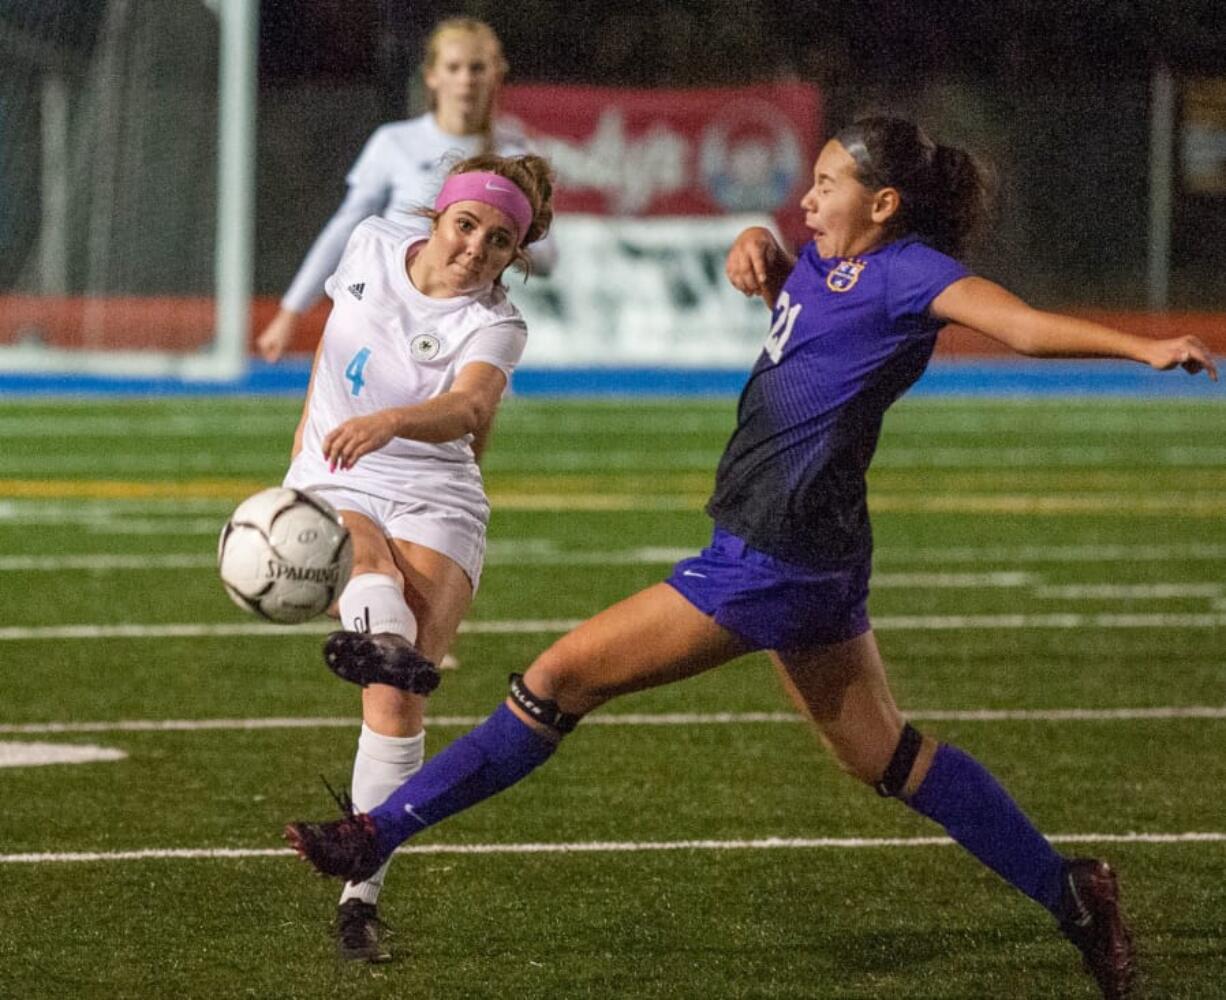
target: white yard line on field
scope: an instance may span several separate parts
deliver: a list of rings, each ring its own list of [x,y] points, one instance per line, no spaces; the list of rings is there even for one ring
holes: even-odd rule
[[[1198,598],[1215,598],[1222,594],[1223,584],[1215,583],[1179,583],[1153,582],[1142,584],[1089,584],[1038,586],[1033,591],[1034,597],[1068,600],[1091,599],[1127,600],[1144,600]]]
[[[1184,543],[1164,545],[1130,545],[1108,544],[1040,546],[970,546],[939,548],[907,548],[884,546],[876,549],[875,556],[878,563],[937,565],[960,563],[995,563],[1009,565],[1020,563],[1062,563],[1202,561],[1217,562],[1226,559],[1226,545],[1209,543]]]
[[[179,554],[142,555],[138,554],[74,554],[55,556],[0,556],[0,572],[60,572],[66,570],[105,571],[130,570],[153,570],[175,568],[215,568],[217,563],[216,555]]]
[[[1226,612],[1205,613],[1085,614],[1080,613],[976,615],[960,616],[880,616],[874,619],[874,628],[879,632],[900,631],[1097,629],[1102,630],[1169,628],[1215,629],[1226,627]],[[0,641],[87,640],[118,638],[130,639],[259,636],[271,638],[297,634],[321,634],[332,629],[335,623],[323,621],[302,625],[275,626],[256,622],[91,625],[17,626],[0,628]],[[547,634],[568,632],[582,623],[583,619],[466,620],[459,628],[463,634]]]
[[[207,415],[182,416],[159,414],[155,417],[64,416],[42,413],[29,417],[0,417],[0,438],[51,439],[60,442],[73,438],[117,438],[128,441],[152,438],[214,436],[229,439],[236,437],[252,437],[266,441],[280,436],[290,440],[296,421],[292,416],[260,416],[245,412],[239,420],[232,414],[221,412]]]
[[[54,556],[0,556],[0,572],[58,572],[66,570],[105,571],[139,571],[175,568],[216,568],[217,560],[214,554],[171,554],[153,555],[131,554],[73,554]],[[624,565],[668,565],[697,553],[694,549],[678,549],[645,547],[609,552],[583,551],[491,551],[486,565],[580,565],[601,566]],[[873,578],[876,588],[937,588],[946,589],[1013,588],[1038,583],[1033,575],[1018,571],[968,573],[880,573]]]
[[[283,729],[348,728],[356,725],[354,717],[294,717],[72,721],[0,724],[0,735],[38,735],[139,732],[257,731]],[[1193,706],[1120,707],[1122,708],[990,709],[932,709],[907,712],[907,717],[914,721],[977,721],[1072,722],[1201,719],[1226,719],[1226,706]],[[785,712],[648,713],[598,712],[584,719],[584,726],[682,726],[772,724],[797,724],[803,721],[802,715]],[[430,716],[429,725],[436,728],[465,728],[480,724],[484,716],[440,716]]]
[[[1055,494],[878,494],[868,504],[877,515],[908,514],[1008,514],[1020,517],[1071,518],[1103,515],[1120,518],[1145,518],[1169,515],[1187,518],[1218,517],[1226,513],[1226,501],[1220,493],[1205,492],[1194,494],[1168,494],[1143,496]],[[493,492],[490,498],[495,509],[519,513],[577,514],[601,512],[639,514],[663,512],[698,514],[707,498],[706,492],[674,492],[657,494],[590,492],[544,492],[535,491]],[[77,515],[29,510],[7,513],[0,507],[0,527],[76,526],[92,534],[190,535],[217,535],[224,517],[183,519],[133,518],[122,513],[112,517],[92,513]],[[904,549],[879,551],[879,558],[912,562],[932,559]],[[1103,552],[1087,557],[1086,561],[1123,560],[1116,547],[1106,546]],[[1209,545],[1206,553],[1185,557],[1194,559],[1220,558],[1221,546]],[[227,499],[230,504],[236,504],[245,494],[237,489]],[[1041,561],[1043,557],[1038,554],[1022,558]],[[1179,557],[1156,555],[1147,559],[1163,559]],[[1055,556],[1056,561],[1069,561],[1068,557]]]
[[[994,441],[988,441],[982,446],[964,446],[908,448],[895,446],[882,449],[873,461],[876,469],[913,469],[936,468],[945,470],[971,468],[1073,468],[1078,469],[1128,463],[1135,460],[1136,448],[1129,444],[1113,445],[1039,446],[1001,447]],[[1164,448],[1147,457],[1147,461],[1166,466],[1216,466],[1226,460],[1226,447],[1194,445]]]
[[[440,844],[411,845],[399,848],[396,853],[418,855],[505,855],[603,853],[640,853],[674,851],[842,850],[941,847],[954,844],[948,837],[826,838],[772,837],[734,840],[697,839],[693,840],[628,842],[618,841],[599,841],[562,843]],[[0,854],[0,864],[33,864],[79,862],[107,862],[161,860],[218,860],[291,857],[295,853],[288,848],[168,848],[99,852],[53,852]],[[1103,843],[1156,845],[1226,843],[1226,832],[1147,833],[1128,832],[1124,833],[1078,833],[1049,835],[1048,839],[1057,844]]]
[[[1215,598],[1222,595],[1224,584],[1214,583],[1153,582],[1142,584],[1094,584],[1042,585],[1039,576],[1023,571],[991,571],[987,572],[879,572],[873,578],[874,589],[963,589],[1032,587],[1034,597],[1065,600],[1088,599],[1141,600],[1199,598]],[[55,556],[0,556],[0,572],[59,572],[70,570],[95,572],[152,571],[167,569],[215,569],[217,559],[211,554],[71,554]],[[492,547],[486,564],[493,566],[563,566],[668,565],[696,553],[694,549],[647,547],[613,551],[559,551],[546,546],[535,548]]]
[[[183,448],[163,452],[134,449],[106,448],[104,456],[91,451],[9,457],[4,465],[5,475],[56,476],[82,474],[156,473],[255,473],[268,468],[267,433],[228,439],[226,448],[212,440],[186,452]],[[1098,469],[1129,465],[1136,460],[1137,448],[1129,443],[1064,446],[1028,446],[1002,447],[995,441],[985,441],[984,445],[906,447],[895,444],[881,450],[873,461],[877,470],[1048,469]],[[705,448],[564,448],[495,452],[484,464],[486,471],[498,473],[649,471],[710,471],[720,462],[722,441]],[[1146,455],[1145,464],[1170,468],[1210,468],[1226,462],[1226,448],[1208,444],[1164,447]],[[287,444],[292,431],[281,429]],[[131,436],[121,438],[130,447]]]

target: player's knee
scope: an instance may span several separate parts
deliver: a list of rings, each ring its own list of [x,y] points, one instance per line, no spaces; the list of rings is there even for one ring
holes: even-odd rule
[[[902,798],[916,770],[924,743],[924,738],[920,732],[907,722],[903,727],[897,742],[887,763],[873,777],[866,779],[882,797]]]
[[[842,772],[859,782],[869,786],[876,786],[882,774],[882,754],[874,748],[839,746],[835,744],[829,744],[835,761]]]
[[[539,655],[523,675],[525,683],[541,697],[557,701],[563,709],[574,713],[583,714],[595,707],[592,703],[595,692],[581,665],[556,645]]]
[[[414,736],[422,730],[425,698],[387,685],[371,684],[363,690],[363,721],[375,731],[384,735],[401,737]]]
[[[351,582],[360,576],[368,574],[375,574],[388,577],[403,591],[405,583],[404,577],[394,562],[388,556],[373,553],[363,556],[356,553],[350,576]]]
[[[566,711],[557,700],[542,693],[546,689],[536,686],[542,678],[542,673],[538,671],[530,682],[528,675],[510,674],[508,700],[519,712],[521,716],[547,731],[551,739],[557,740],[574,730],[581,720],[583,712]]]
[[[826,742],[841,770],[856,780],[875,789],[882,796],[899,797],[915,771],[923,741],[922,735],[909,724],[904,724],[897,740],[888,745],[861,742],[849,743],[826,738]]]

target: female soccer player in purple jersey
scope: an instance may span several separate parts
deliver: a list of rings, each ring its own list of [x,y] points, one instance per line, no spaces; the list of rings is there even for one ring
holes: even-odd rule
[[[1134,974],[1134,951],[1119,908],[1116,876],[1104,861],[1058,855],[987,769],[959,749],[924,736],[907,723],[893,700],[866,610],[871,550],[865,479],[885,411],[923,372],[942,324],[959,321],[1032,356],[1121,356],[1164,369],[1217,372],[1205,346],[1191,336],[1155,342],[1029,307],[997,285],[971,274],[955,259],[983,214],[985,187],[979,166],[962,150],[936,145],[910,121],[882,117],[859,120],[825,145],[801,205],[815,237],[794,262],[764,229],[745,230],[728,254],[727,276],[743,293],[761,295],[774,310],[769,336],[740,399],[737,425],[719,466],[709,511],[716,525],[711,545],[678,565],[669,579],[612,606],[558,641],[511,681],[510,697],[487,721],[449,745],[377,808],[327,823],[293,823],[285,831],[298,852],[322,872],[358,881],[376,869],[403,840],[520,780],[545,761],[584,715],[617,695],[690,677],[754,650],[768,650],[786,687],[809,714],[841,766],[853,776],[941,825],[966,850],[1053,914],[1107,998],[1126,997]],[[399,683],[392,667],[371,663],[360,682]]]

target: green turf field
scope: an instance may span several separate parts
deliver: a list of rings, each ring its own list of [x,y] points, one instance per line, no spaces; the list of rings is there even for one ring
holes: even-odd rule
[[[0,763],[15,760],[17,743],[122,751],[122,760],[0,768],[0,998],[355,998],[1076,998],[1096,995],[1046,915],[945,842],[935,827],[837,773],[756,655],[689,683],[617,701],[584,725],[540,775],[425,835],[394,864],[382,904],[399,960],[383,967],[340,966],[326,932],[337,890],[288,856],[278,835],[287,819],[326,817],[333,808],[318,776],[345,783],[357,732],[357,695],[324,669],[317,650],[326,622],[290,631],[259,625],[229,604],[212,569],[216,532],[235,502],[282,476],[298,405],[287,400],[188,400],[175,402],[0,403]],[[872,479],[877,550],[872,610],[900,703],[928,729],[980,756],[1067,852],[1102,854],[1118,865],[1144,968],[1138,997],[1226,997],[1226,533],[1226,402],[904,401],[890,415]],[[564,626],[665,575],[672,560],[702,545],[709,528],[701,510],[735,402],[559,403],[513,400],[504,409],[486,468],[495,510],[484,585],[455,651],[461,663],[434,696],[428,748],[433,753],[502,700],[508,671],[523,668]]]

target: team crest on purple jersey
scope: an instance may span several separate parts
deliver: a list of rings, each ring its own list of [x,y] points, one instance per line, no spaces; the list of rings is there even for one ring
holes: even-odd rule
[[[851,290],[857,282],[861,273],[868,263],[864,260],[852,258],[843,261],[830,271],[826,280],[827,287],[834,292],[846,292]]]

